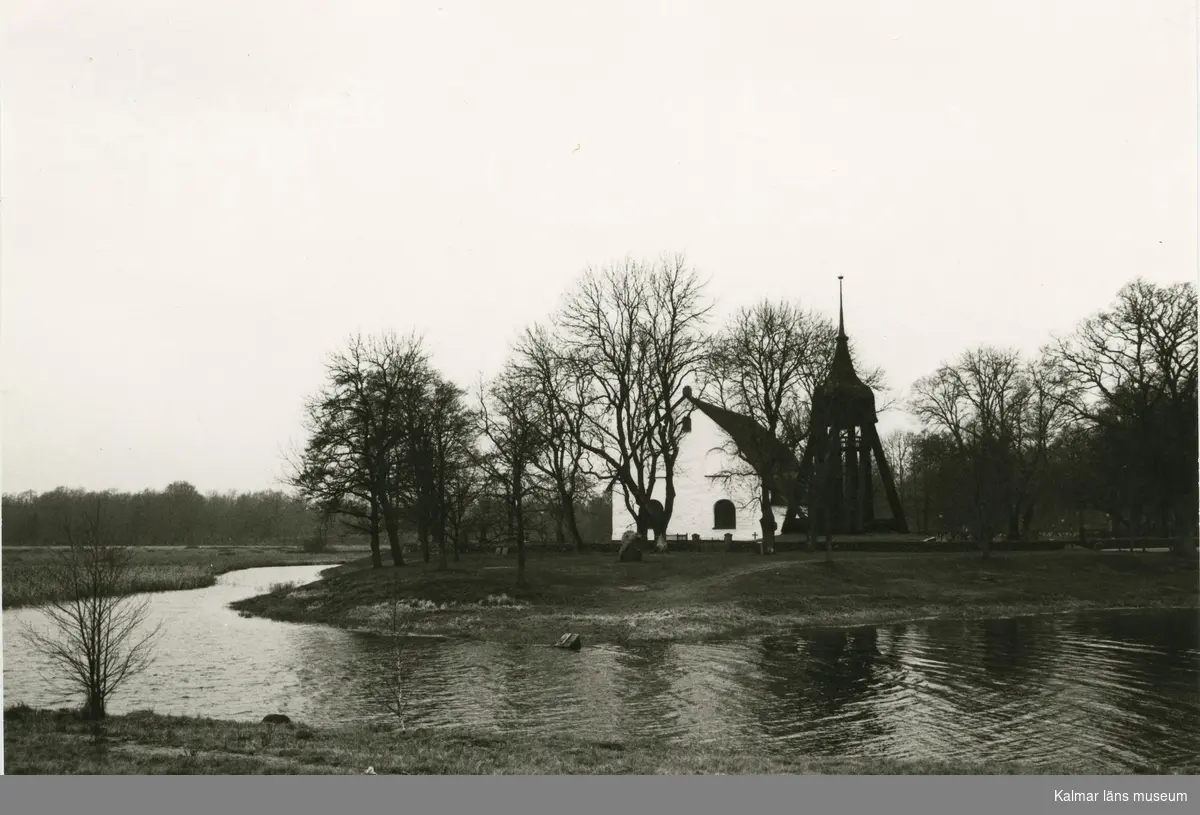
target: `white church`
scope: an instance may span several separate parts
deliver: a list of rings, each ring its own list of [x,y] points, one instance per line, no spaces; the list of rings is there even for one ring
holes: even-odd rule
[[[794,453],[754,420],[693,396],[691,387],[684,387],[681,408],[683,434],[674,471],[675,500],[668,530],[668,539],[685,539],[753,541],[761,538],[760,473],[767,469],[754,462],[771,461],[777,474],[769,478],[777,533],[782,530],[799,465]],[[623,486],[618,483],[612,487],[613,539],[618,541],[626,531],[636,530],[636,520],[627,509]],[[661,510],[665,486],[660,476],[651,496]],[[657,537],[659,530],[652,530],[648,536]]]

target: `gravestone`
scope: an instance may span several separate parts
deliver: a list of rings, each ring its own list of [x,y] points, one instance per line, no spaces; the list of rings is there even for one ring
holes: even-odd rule
[[[619,562],[636,562],[642,560],[642,553],[638,545],[638,537],[635,531],[629,530],[624,533],[618,555]]]
[[[561,648],[579,652],[582,646],[581,640],[578,634],[568,633],[562,636],[555,646],[557,648]]]

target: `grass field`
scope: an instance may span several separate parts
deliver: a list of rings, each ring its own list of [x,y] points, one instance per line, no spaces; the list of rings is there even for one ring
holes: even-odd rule
[[[621,643],[640,640],[705,641],[808,625],[855,625],[934,617],[986,617],[1105,608],[1195,607],[1200,604],[1200,576],[1195,559],[1165,554],[1098,553],[1082,551],[1002,554],[985,561],[976,554],[841,554],[829,565],[818,555],[794,553],[764,557],[750,554],[688,553],[649,555],[641,563],[619,563],[614,556],[595,554],[530,557],[527,587],[517,588],[513,558],[474,554],[447,571],[418,561],[401,568],[371,569],[366,561],[347,563],[306,587],[287,587],[233,604],[242,612],[286,621],[326,623],[349,628],[386,630],[394,595],[411,610],[406,616],[411,632],[518,642],[552,642],[567,631],[579,633],[585,642]]]
[[[102,742],[93,743],[87,723],[75,720],[71,713],[12,708],[5,712],[5,770],[6,774],[358,774],[370,767],[378,774],[533,775],[604,774],[618,775],[763,774],[1060,774],[1090,774],[1090,768],[1064,765],[972,764],[951,761],[903,762],[871,757],[783,757],[713,744],[693,747],[646,742],[614,742],[554,736],[528,736],[464,730],[398,732],[387,726],[315,729],[300,725],[267,725],[164,716],[143,712],[108,718]],[[1195,772],[1186,768],[1146,768],[1146,773]]]
[[[235,547],[150,547],[134,549],[137,572],[130,588],[131,593],[203,588],[214,584],[220,574],[238,569],[271,566],[342,563],[360,552],[333,551],[317,554],[304,552],[293,546],[239,546]],[[36,548],[4,548],[0,553],[2,560],[2,603],[4,608],[34,605],[50,599],[36,584],[35,576],[38,567],[56,556],[56,550],[46,547]]]

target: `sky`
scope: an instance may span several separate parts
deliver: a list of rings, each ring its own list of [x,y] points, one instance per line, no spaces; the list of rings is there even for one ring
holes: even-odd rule
[[[1167,284],[1196,276],[1196,9],[1185,0],[943,0],[815,2],[460,2],[456,0],[105,0],[8,0],[0,48],[0,387],[3,399],[1,479],[6,493],[57,488],[140,490],[187,479],[203,491],[280,488],[285,454],[302,442],[302,402],[322,384],[324,360],[354,332],[419,332],[441,370],[464,386],[496,372],[521,329],[548,316],[584,267],[680,251],[709,282],[717,327],[732,310],[770,296],[837,314],[837,275],[845,275],[847,327],[864,365],[881,365],[897,394],[963,349],[988,344],[1030,351],[1105,305],[1135,275]],[[906,421],[893,410],[881,429]]]

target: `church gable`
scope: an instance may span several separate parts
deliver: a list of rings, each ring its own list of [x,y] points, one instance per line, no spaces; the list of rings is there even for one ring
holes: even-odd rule
[[[749,417],[692,396],[691,388],[684,387],[684,398],[692,408],[689,415],[694,424],[697,418],[713,428],[710,432],[711,436],[720,440],[715,442],[726,450],[727,470],[744,473],[754,481],[756,491],[760,481],[765,480],[771,492],[772,504],[786,507],[795,494],[799,463],[794,452],[768,430]]]
[[[719,540],[728,535],[734,540],[749,541],[761,536],[760,477],[744,458],[754,459],[754,452],[747,456],[740,455],[743,447],[755,443],[753,426],[759,433],[769,435],[752,421],[692,397],[690,388],[685,388],[681,426],[683,430],[673,476],[676,495],[668,535],[698,536],[705,540]],[[623,532],[636,526],[624,504],[623,494],[619,485],[614,489],[613,512],[613,537],[618,540]],[[781,527],[789,494],[773,488],[777,529]],[[661,502],[664,487],[660,480],[653,497]],[[744,423],[739,427],[737,418]]]
[[[684,432],[682,436],[674,474],[677,490],[681,481],[721,481],[728,478],[736,479],[748,471],[746,465],[730,452],[731,437],[720,425],[702,411],[692,410],[683,420]]]

